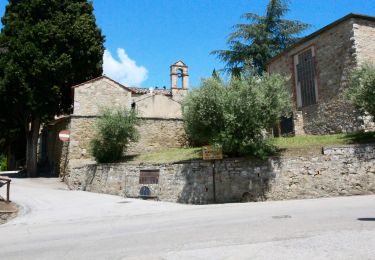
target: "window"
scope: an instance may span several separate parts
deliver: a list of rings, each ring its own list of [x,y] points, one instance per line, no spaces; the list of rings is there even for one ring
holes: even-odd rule
[[[140,171],[139,184],[158,184],[160,170],[142,170]]]
[[[311,48],[298,54],[294,56],[295,72],[296,77],[296,81],[297,103],[298,107],[302,107],[311,105],[317,103],[317,99],[318,95],[317,90],[317,81],[315,65],[314,59],[315,57],[315,53],[313,48]]]

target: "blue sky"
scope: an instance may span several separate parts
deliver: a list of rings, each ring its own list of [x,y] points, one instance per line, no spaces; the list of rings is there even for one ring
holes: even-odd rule
[[[187,0],[183,1],[169,0],[93,0],[98,25],[106,36],[105,73],[127,85],[147,87],[161,87],[170,85],[169,74],[169,66],[176,61],[181,59],[189,66],[190,86],[198,86],[201,78],[210,76],[214,68],[219,69],[225,66],[216,57],[209,54],[212,50],[221,49],[226,49],[226,38],[232,30],[232,26],[243,21],[240,17],[245,12],[264,14],[268,0]],[[285,18],[299,20],[311,24],[312,28],[304,34],[308,34],[330,23],[351,12],[375,16],[375,0],[289,0],[290,11]],[[0,9],[1,17],[4,12],[7,0],[0,0]]]

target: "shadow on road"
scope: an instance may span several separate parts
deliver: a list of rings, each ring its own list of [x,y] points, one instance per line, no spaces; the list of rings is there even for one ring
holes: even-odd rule
[[[129,201],[119,201],[121,202],[116,202],[120,204],[132,203]]]
[[[375,221],[375,218],[359,218],[356,220],[363,221]]]

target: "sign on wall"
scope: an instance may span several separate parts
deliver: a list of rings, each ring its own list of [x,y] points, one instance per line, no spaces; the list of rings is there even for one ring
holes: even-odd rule
[[[59,139],[64,142],[69,142],[70,138],[70,131],[68,130],[63,130],[59,132]]]
[[[223,155],[222,150],[221,148],[215,148],[211,146],[203,146],[203,150],[202,152],[203,156],[203,160],[221,160],[223,159]]]

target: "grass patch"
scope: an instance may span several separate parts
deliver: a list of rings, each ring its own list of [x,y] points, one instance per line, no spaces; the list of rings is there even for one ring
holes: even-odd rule
[[[371,143],[375,143],[375,132],[362,133],[357,133],[345,134],[323,135],[325,136],[312,135],[289,137],[272,138],[271,143],[279,148],[281,153],[287,155],[319,154],[323,146],[345,145],[350,144]],[[128,156],[124,159],[129,162],[140,163],[168,163],[177,162],[200,159],[202,158],[202,147],[196,147],[194,148],[175,148],[165,149],[160,151],[147,153],[132,156]]]
[[[369,132],[365,133],[361,132],[355,132],[357,133],[344,134],[324,135],[320,136],[316,135],[310,135],[302,136],[288,137],[272,138],[271,143],[279,148],[279,153],[287,156],[304,155],[315,155],[321,153],[321,148],[325,146],[336,146],[352,144],[371,143],[375,143],[375,132]]]
[[[337,135],[317,136],[313,136],[309,135],[305,136],[285,137],[276,138],[272,138],[272,144],[276,146],[281,149],[300,148],[307,148],[312,146],[316,147],[317,146],[324,146],[338,144],[345,144],[344,138],[344,134],[335,134]]]
[[[135,156],[130,159],[131,162],[143,162],[162,163],[166,163],[184,161],[197,159],[201,159],[202,157],[202,150],[201,146],[196,148],[174,148],[162,150],[157,152],[153,152],[141,154]]]
[[[310,135],[302,136],[288,137],[272,138],[271,142],[276,146],[282,149],[302,148],[319,147],[333,145],[342,145],[351,144],[368,143],[375,142],[375,132],[368,132],[366,133],[359,132],[355,133],[345,134],[323,135],[321,136],[315,135]]]

